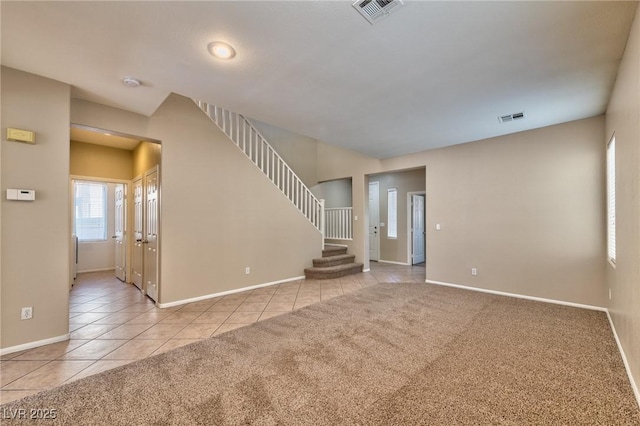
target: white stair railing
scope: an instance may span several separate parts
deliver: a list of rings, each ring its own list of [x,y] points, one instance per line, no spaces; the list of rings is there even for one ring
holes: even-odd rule
[[[316,198],[302,181],[251,123],[243,115],[197,100],[193,100],[198,106],[236,145],[298,209],[322,234],[324,243],[324,226],[325,222],[324,201]]]
[[[326,221],[325,234],[325,238],[339,240],[350,240],[353,238],[352,219],[352,207],[342,207],[340,208],[326,208],[325,211]]]

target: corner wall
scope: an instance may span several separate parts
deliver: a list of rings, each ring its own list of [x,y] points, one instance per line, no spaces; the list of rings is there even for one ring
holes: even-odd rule
[[[132,178],[140,177],[147,171],[156,166],[159,166],[161,162],[161,145],[157,143],[153,143],[145,141],[141,141],[135,148],[133,151],[133,167]]]
[[[354,215],[363,216],[363,220],[354,223],[355,233],[353,251],[358,258],[366,261],[368,252],[367,229],[366,175],[426,166],[427,279],[455,284],[589,305],[605,307],[605,195],[604,174],[605,153],[603,149],[604,131],[604,115],[592,118],[460,145],[383,160],[377,160],[325,144],[319,144],[318,180],[327,180],[353,176]],[[470,276],[471,267],[478,268],[478,276]],[[435,231],[435,224],[441,224],[443,230]]]
[[[69,166],[69,117],[70,87],[65,84],[2,66],[1,77],[2,140],[1,151],[1,246],[1,349],[51,338],[64,338],[68,333],[68,309],[70,265]],[[7,126],[36,131],[36,145],[5,141]],[[4,195],[7,188],[35,189],[37,199],[33,202],[7,201]],[[33,306],[33,319],[20,321],[21,307]]]
[[[602,152],[614,132],[616,137],[616,259],[615,267],[607,262],[607,281],[612,297],[609,303],[609,311],[636,384],[640,387],[640,97],[640,8],[638,8],[619,70],[606,117],[606,135],[601,144]],[[636,388],[636,397],[640,399],[640,394]]]
[[[303,268],[311,266],[313,257],[319,257],[321,250],[321,235],[291,203],[197,107],[191,100],[172,94],[150,119],[150,130],[162,140],[161,201],[162,210],[161,263],[161,302],[166,303],[303,275]],[[251,274],[245,275],[245,267],[251,267]]]

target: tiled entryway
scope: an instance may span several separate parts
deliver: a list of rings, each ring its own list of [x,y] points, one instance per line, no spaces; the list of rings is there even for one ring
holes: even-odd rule
[[[315,303],[348,293],[381,282],[425,282],[425,266],[412,267],[371,262],[371,271],[332,280],[300,280],[205,300],[171,308],[161,309],[132,285],[122,283],[113,276],[113,271],[81,274],[70,294],[70,340],[2,356],[0,362],[0,403],[4,403],[53,387],[207,338]]]

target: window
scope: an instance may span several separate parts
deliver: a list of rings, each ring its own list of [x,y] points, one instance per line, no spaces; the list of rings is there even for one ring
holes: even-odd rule
[[[74,203],[75,233],[80,241],[105,241],[107,238],[107,184],[98,182],[74,181]]]
[[[615,134],[607,148],[607,227],[608,239],[607,237],[608,255],[609,259],[614,263],[616,258],[616,186],[615,180],[616,178],[615,167]]]
[[[388,207],[387,230],[387,234],[388,238],[397,238],[397,188],[392,188],[388,190]]]

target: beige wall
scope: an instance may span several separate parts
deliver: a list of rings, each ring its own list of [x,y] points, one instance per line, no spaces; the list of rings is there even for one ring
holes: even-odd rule
[[[314,185],[318,182],[317,175],[317,141],[313,139],[251,119],[250,121],[254,126],[303,182],[308,188]]]
[[[609,309],[617,332],[631,369],[636,385],[640,385],[640,97],[640,7],[636,12],[635,19],[618,73],[617,79],[607,112],[606,135],[601,144],[601,151],[605,150],[604,145],[615,132],[616,142],[616,262],[615,267],[607,263],[607,280],[612,297],[609,303]]]
[[[352,207],[352,187],[351,178],[346,179],[339,179],[320,183],[310,188],[313,194],[319,199],[325,199],[325,208]]]
[[[149,170],[156,166],[160,165],[161,155],[161,144],[142,141],[137,145],[133,151],[133,168],[132,177],[142,176],[144,172]]]
[[[133,178],[133,156],[131,151],[127,150],[98,145],[73,141],[71,141],[70,162],[70,171],[71,175],[102,178],[129,180]]]
[[[71,123],[107,130],[117,131],[122,134],[136,136],[143,136],[148,135],[149,120],[146,116],[80,99],[74,97],[71,101]],[[118,126],[114,129],[112,126]]]
[[[1,76],[2,139],[1,152],[1,178],[2,186],[1,209],[2,248],[1,291],[1,349],[68,334],[68,301],[70,257],[69,186],[69,113],[70,87],[65,84],[4,67]],[[6,127],[14,127],[36,131],[36,145],[31,145],[5,141]],[[7,201],[4,195],[7,188],[35,189],[36,202]],[[33,307],[33,319],[20,321],[20,309],[28,306]]]
[[[379,204],[380,206],[379,217],[380,222],[386,225],[380,227],[380,261],[386,261],[404,263],[408,263],[407,242],[408,238],[407,231],[409,224],[407,218],[407,196],[408,192],[412,192],[425,191],[425,169],[421,168],[402,172],[386,173],[379,175],[370,176],[369,182],[379,182]],[[397,188],[397,238],[388,238],[388,190],[392,188]]]
[[[151,118],[150,130],[161,138],[163,152],[162,179],[161,302],[165,303],[197,296],[303,275],[303,269],[311,265],[312,258],[320,256],[321,242],[320,234],[221,131],[187,98],[172,94]],[[245,275],[245,267],[251,267],[251,275]]]
[[[427,279],[482,288],[585,304],[605,306],[604,223],[604,116],[593,118],[466,144],[384,160],[373,159],[322,143],[318,147],[318,178],[323,181],[353,175],[354,215],[366,213],[366,180],[364,175],[426,166]],[[367,220],[354,222],[356,236],[350,249],[367,268]],[[478,276],[472,278],[470,271],[472,267],[478,268]],[[435,231],[435,223],[441,224],[443,230]]]

